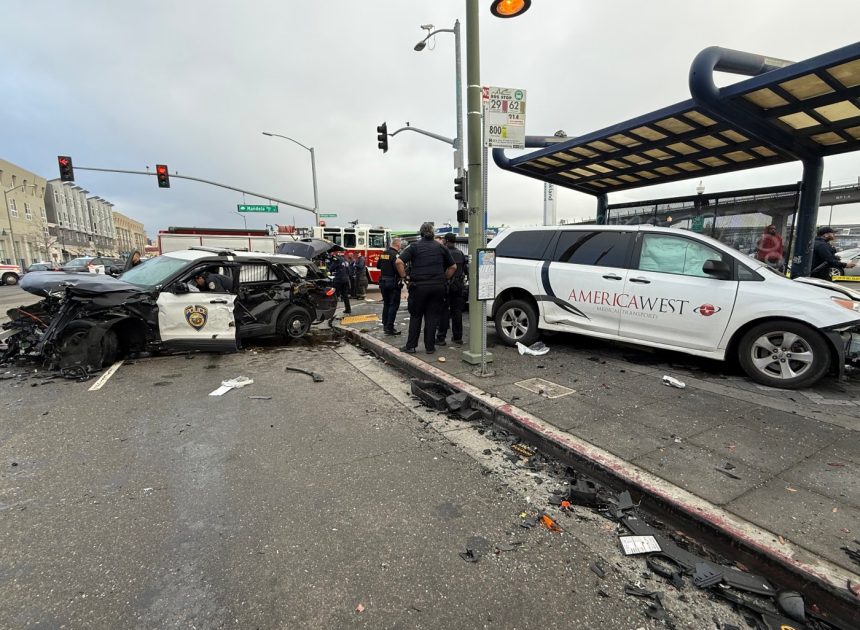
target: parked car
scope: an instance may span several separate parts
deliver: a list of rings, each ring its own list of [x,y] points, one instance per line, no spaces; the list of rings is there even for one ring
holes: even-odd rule
[[[20,288],[46,299],[35,305],[9,311],[10,320],[3,328],[18,328],[19,334],[9,338],[9,350],[0,360],[19,355],[39,357],[54,367],[81,366],[97,368],[131,352],[187,349],[214,351],[234,351],[242,341],[263,337],[300,338],[309,332],[311,325],[333,318],[337,301],[328,279],[321,275],[309,260],[292,256],[200,249],[177,251],[145,261],[117,278],[103,274],[36,273],[25,275]]]
[[[77,272],[84,272],[106,274],[117,274],[122,272],[125,264],[124,258],[104,257],[105,256],[95,257],[86,256],[74,259],[68,262],[61,267],[62,271]]]
[[[0,264],[0,284],[5,285],[17,285],[22,274],[21,268],[19,266],[10,264]]]
[[[759,383],[786,389],[810,386],[832,371],[841,374],[852,339],[860,330],[860,292],[828,282],[809,278],[793,280],[707,236],[682,230],[649,226],[588,226],[510,228],[488,243],[496,255],[496,293],[491,309],[499,339],[509,345],[534,343],[541,330],[560,331],[672,350],[719,360],[737,359],[748,376]]]
[[[62,268],[56,263],[52,262],[35,262],[28,266],[24,273],[29,273],[37,271],[58,271]]]

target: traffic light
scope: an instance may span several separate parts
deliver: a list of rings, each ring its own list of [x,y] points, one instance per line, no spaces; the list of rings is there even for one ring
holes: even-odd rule
[[[73,166],[71,157],[67,156],[58,156],[58,162],[61,182],[74,182],[74,177]]]
[[[467,174],[464,173],[464,175],[460,177],[454,178],[454,198],[461,201],[465,203],[467,201],[468,195],[467,187],[468,185],[467,178]]]
[[[388,149],[388,144],[387,123],[383,122],[381,125],[377,126],[378,138],[378,148],[382,150],[384,154]]]
[[[170,188],[169,171],[167,165],[157,164],[156,167],[156,174],[159,188]]]
[[[466,209],[457,209],[457,223],[468,223],[468,214]]]

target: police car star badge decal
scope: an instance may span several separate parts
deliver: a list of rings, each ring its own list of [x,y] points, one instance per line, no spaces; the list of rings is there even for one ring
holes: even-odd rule
[[[192,305],[185,307],[184,312],[186,320],[191,327],[198,331],[202,329],[206,324],[208,320],[208,310],[205,306],[199,305]]]

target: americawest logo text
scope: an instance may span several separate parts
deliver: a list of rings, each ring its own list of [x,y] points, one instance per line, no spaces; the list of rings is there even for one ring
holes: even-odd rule
[[[618,308],[655,313],[665,313],[683,315],[685,309],[689,304],[689,300],[648,296],[592,290],[586,291],[573,289],[568,299],[572,302],[586,303]]]

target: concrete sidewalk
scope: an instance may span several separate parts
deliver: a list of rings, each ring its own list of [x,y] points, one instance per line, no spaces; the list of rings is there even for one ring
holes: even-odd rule
[[[760,387],[725,365],[672,353],[651,353],[573,335],[557,335],[543,339],[551,349],[545,357],[520,356],[515,348],[495,344],[494,326],[488,322],[488,343],[494,356],[492,377],[483,377],[461,359],[461,348],[439,347],[435,355],[426,355],[420,343],[417,355],[400,353],[409,319],[404,302],[397,317],[403,336],[384,337],[378,320],[343,322],[341,326],[354,341],[410,373],[440,380],[478,396],[504,421],[515,422],[589,463],[620,482],[657,497],[792,571],[844,592],[848,581],[860,582],[858,567],[840,547],[856,548],[860,533],[860,378],[843,382],[827,381],[812,389],[799,392]],[[366,301],[353,310],[354,315],[381,313],[381,303]],[[686,383],[685,390],[664,386],[660,381],[666,373]]]

